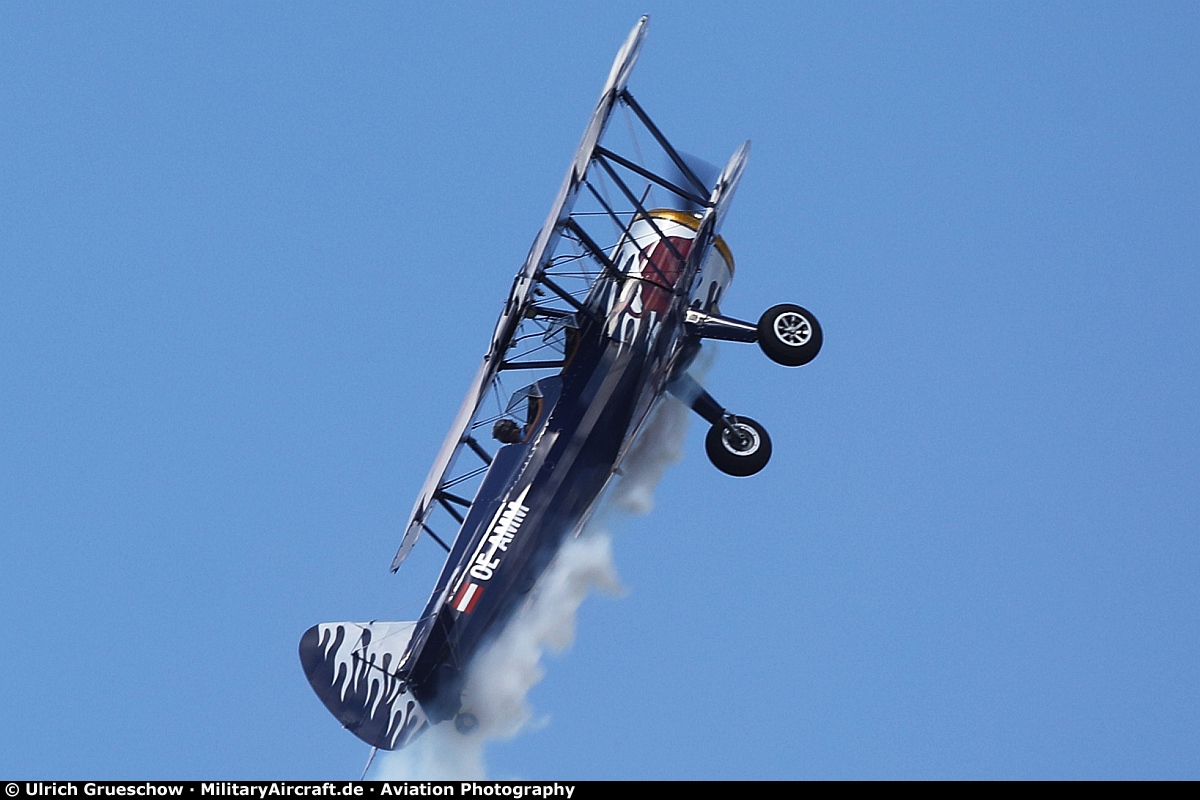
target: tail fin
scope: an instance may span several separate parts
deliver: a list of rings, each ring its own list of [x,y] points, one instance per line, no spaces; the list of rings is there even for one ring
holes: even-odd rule
[[[339,622],[314,625],[303,634],[299,646],[299,656],[307,678],[318,696],[329,710],[347,729],[372,746],[388,750],[398,749],[413,740],[428,725],[425,713],[396,671],[396,667],[406,648],[416,626],[415,622],[377,622],[365,623]]]

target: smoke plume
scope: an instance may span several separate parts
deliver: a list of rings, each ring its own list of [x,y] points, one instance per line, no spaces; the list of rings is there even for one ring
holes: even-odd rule
[[[517,614],[495,641],[477,657],[468,675],[464,694],[480,725],[468,735],[459,733],[451,721],[434,726],[403,751],[381,753],[371,777],[378,780],[437,780],[486,778],[484,750],[488,741],[512,738],[534,719],[526,694],[545,675],[540,661],[546,651],[560,652],[570,645],[574,636],[576,611],[593,589],[615,594],[621,590],[613,562],[609,525],[620,515],[646,514],[653,508],[653,490],[668,468],[680,459],[690,412],[683,404],[668,396],[660,404],[646,429],[623,462],[622,474],[606,502],[580,535],[566,543],[538,583],[529,603]]]

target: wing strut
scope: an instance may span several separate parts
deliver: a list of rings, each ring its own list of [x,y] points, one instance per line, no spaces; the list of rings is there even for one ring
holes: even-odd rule
[[[486,452],[475,438],[469,434],[463,436],[463,442],[468,445],[475,454],[486,464],[490,466],[492,462],[492,457]]]
[[[535,283],[542,283],[575,307],[581,307],[577,300],[545,279],[545,273],[567,220],[570,216],[614,107],[622,95],[639,54],[647,31],[648,17],[643,16],[633,28],[615,59],[595,109],[549,214],[530,250],[523,267],[514,279],[510,294],[496,327],[489,347],[410,514],[402,541],[391,566],[394,573],[411,551],[437,501],[437,493],[452,484],[445,477],[452,468],[461,444],[465,443],[489,464],[490,458],[471,437],[463,438],[487,390],[503,363],[503,356],[511,344],[517,328],[532,303],[531,293]]]
[[[449,554],[451,548],[431,529],[422,522],[422,529],[426,532]]]
[[[605,252],[574,218],[568,220],[567,226],[580,242],[596,260],[600,262],[610,277],[621,280],[626,277],[612,261]]]
[[[560,282],[592,274],[550,271],[584,257],[599,265],[604,280],[627,280],[602,244],[583,227],[589,215],[609,218],[626,237],[634,220],[645,220],[665,247],[684,264],[681,280],[669,283],[651,259],[656,278],[644,275],[637,279],[682,294],[687,293],[714,243],[747,161],[749,142],[737,150],[710,191],[627,91],[626,84],[645,37],[648,19],[643,17],[631,32],[617,56],[552,207],[514,281],[486,352],[414,505],[391,568],[394,572],[409,555],[421,533],[427,530],[447,552],[452,548],[430,531],[427,523],[434,508],[442,507],[461,527],[472,502],[447,491],[488,471],[493,458],[470,433],[482,402],[497,385],[496,379],[501,370],[562,369],[564,361],[505,359],[526,319],[561,320],[597,313]],[[678,169],[682,177],[670,182],[647,167],[639,152],[636,162],[600,144],[617,102],[628,106]],[[645,207],[645,198],[655,183],[704,211],[686,259]],[[616,211],[588,175],[593,164],[614,184],[625,201]],[[458,455],[469,448],[483,464],[457,475],[454,470]],[[601,210],[596,212],[574,210],[585,186]],[[627,179],[631,175],[649,182],[640,199]],[[560,243],[568,241],[581,252],[555,259]]]
[[[708,205],[708,200],[694,193],[679,187],[675,184],[670,182],[651,171],[605,148],[598,146],[597,153],[606,159],[615,162],[652,182],[656,183],[677,195],[699,206],[703,207]]]
[[[707,193],[708,189],[691,168],[656,126],[627,89],[624,89],[621,94],[621,98],[634,112],[642,123],[679,170],[701,193]],[[707,205],[703,201],[701,205]]]
[[[673,256],[681,262],[685,261],[683,256],[667,236],[663,232],[641,202],[618,175],[606,159],[601,159],[597,161],[625,196],[627,201],[636,208],[640,218],[644,218],[664,245],[669,249]],[[646,261],[666,284],[670,283],[655,264],[651,261]]]

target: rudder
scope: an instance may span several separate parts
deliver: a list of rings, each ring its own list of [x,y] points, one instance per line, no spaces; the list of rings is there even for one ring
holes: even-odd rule
[[[329,711],[349,730],[368,744],[384,750],[399,749],[413,740],[428,725],[425,713],[396,671],[396,667],[406,648],[416,627],[416,622],[374,622],[368,623],[338,622],[314,625],[304,633],[299,644],[299,654],[302,666],[311,686]]]

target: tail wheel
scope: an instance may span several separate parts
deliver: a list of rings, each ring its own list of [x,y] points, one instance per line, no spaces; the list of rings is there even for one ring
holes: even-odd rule
[[[801,366],[813,360],[820,351],[823,341],[822,330],[815,316],[807,310],[797,305],[781,304],[772,307],[763,314],[758,323],[758,343],[766,355],[773,361],[788,366]]]
[[[706,451],[714,467],[727,474],[740,477],[750,476],[762,470],[769,461],[772,450],[771,441],[765,429],[758,423],[746,417],[733,418],[732,430],[723,423],[718,423],[711,428],[706,437]]]

